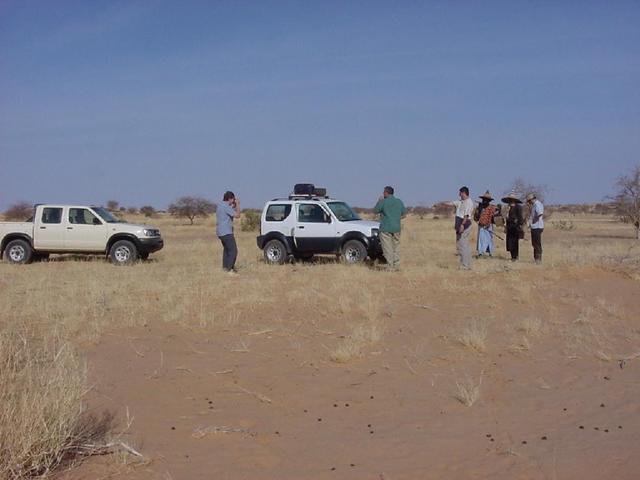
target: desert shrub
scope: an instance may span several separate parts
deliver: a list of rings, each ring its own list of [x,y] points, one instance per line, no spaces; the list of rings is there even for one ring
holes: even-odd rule
[[[261,213],[259,210],[251,209],[246,209],[242,212],[241,229],[243,231],[255,231],[259,230],[261,221]]]
[[[128,207],[126,210],[128,214],[132,214],[134,215],[138,213],[138,209],[135,207]]]
[[[452,216],[455,210],[452,206],[445,202],[441,202],[433,205],[432,211],[434,215],[434,220],[436,217],[441,218],[448,218]]]
[[[88,390],[86,367],[69,343],[54,334],[38,338],[34,333],[23,328],[9,327],[0,331],[0,478],[20,479],[45,475],[59,465],[73,461],[82,452],[82,446],[103,436],[110,420],[100,421],[89,416],[85,409],[83,398]]]
[[[566,231],[571,231],[575,229],[576,227],[573,221],[569,220],[558,220],[551,222],[553,226],[553,227],[559,230]]]
[[[155,208],[153,206],[145,205],[140,208],[140,213],[144,215],[146,217],[153,217],[156,212]]]
[[[4,212],[4,216],[7,221],[25,221],[32,215],[33,211],[33,205],[27,202],[19,202],[12,205]]]
[[[107,203],[106,207],[108,211],[114,212],[118,211],[120,209],[119,202],[114,200],[108,200]]]

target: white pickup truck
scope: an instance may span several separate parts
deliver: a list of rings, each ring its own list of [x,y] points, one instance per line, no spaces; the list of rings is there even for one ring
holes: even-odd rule
[[[0,256],[9,263],[24,264],[33,260],[46,258],[51,254],[106,254],[112,263],[118,265],[130,264],[140,259],[147,259],[150,253],[160,250],[164,244],[159,230],[148,226],[123,223],[102,207],[88,206],[43,204],[34,206],[34,216],[26,222],[0,222]]]

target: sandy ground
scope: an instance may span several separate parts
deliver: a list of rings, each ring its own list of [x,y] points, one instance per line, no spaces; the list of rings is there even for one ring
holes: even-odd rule
[[[448,231],[434,259],[408,264],[400,274],[330,263],[270,268],[245,258],[239,278],[207,277],[207,268],[179,279],[193,278],[189,291],[200,291],[199,295],[171,298],[172,303],[210,301],[219,311],[226,302],[235,304],[220,323],[204,323],[203,308],[193,310],[199,321],[170,321],[151,311],[141,322],[110,322],[87,337],[76,333],[85,327],[74,326],[79,347],[88,361],[93,388],[86,399],[93,413],[114,412],[121,439],[141,452],[145,459],[110,455],[89,458],[76,468],[56,475],[61,479],[415,479],[419,478],[590,479],[636,479],[640,473],[640,402],[640,326],[637,322],[640,283],[634,273],[593,263],[575,264],[559,250],[551,251],[547,265],[538,268],[527,258],[514,267],[503,258],[476,261],[474,273],[457,271]],[[352,325],[359,322],[384,324],[384,335],[345,362],[332,361],[331,352],[353,333]],[[459,340],[466,328],[476,323],[487,329],[482,349],[466,346]],[[137,291],[150,293],[143,301],[160,304],[169,279],[161,276]],[[547,242],[585,243],[585,232],[578,230],[568,238],[565,232],[548,232]],[[459,387],[468,384],[479,389],[472,407],[458,401]],[[70,268],[95,269],[98,278],[115,267],[78,262]],[[422,244],[419,235],[406,239],[408,253]],[[147,275],[164,262],[161,256],[158,263],[136,267]],[[253,236],[246,233],[241,249],[249,250]],[[523,244],[523,255],[530,255],[528,244]],[[255,295],[270,295],[268,303]],[[211,259],[220,254],[215,244]]]
[[[271,332],[257,332],[248,352],[230,350],[233,335],[210,336],[164,325],[110,333],[102,343],[88,351],[97,384],[92,401],[94,408],[122,411],[125,406],[135,418],[135,435],[150,463],[110,478],[240,479],[349,478],[401,479],[430,478],[637,478],[640,462],[635,446],[640,439],[640,359],[612,362],[566,356],[560,343],[550,339],[525,357],[504,351],[490,351],[476,358],[474,367],[460,365],[458,347],[446,341],[448,317],[464,313],[464,307],[451,306],[446,298],[433,299],[428,309],[391,302],[385,345],[346,366],[328,362],[322,347],[322,334],[297,339]],[[571,294],[587,299],[595,294],[631,299],[640,292],[637,285],[617,276],[586,272],[579,280],[561,278],[558,285],[539,293],[550,302]],[[455,381],[463,381],[466,374],[482,380],[480,400],[469,409],[453,398]],[[72,478],[95,478],[95,474],[112,472],[112,463],[103,472],[91,461]],[[422,358],[413,358],[406,348],[417,338],[424,338]],[[325,325],[328,337],[340,325]]]

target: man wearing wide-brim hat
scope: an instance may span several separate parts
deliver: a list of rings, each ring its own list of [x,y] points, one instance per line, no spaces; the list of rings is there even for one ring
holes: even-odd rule
[[[506,230],[506,249],[510,252],[512,261],[517,261],[519,256],[519,240],[524,238],[524,231],[523,229],[524,221],[522,209],[522,202],[518,197],[515,192],[511,192],[507,196],[502,198],[502,202],[507,204],[509,209],[507,214],[505,230]]]
[[[485,256],[493,256],[494,248],[493,238],[494,218],[497,212],[496,206],[491,204],[493,198],[488,189],[484,194],[479,196],[481,200],[475,211],[474,219],[478,224],[477,249],[479,258]]]
[[[533,250],[535,263],[540,264],[542,261],[542,235],[544,227],[544,207],[541,201],[537,199],[536,193],[529,193],[526,198],[526,200],[529,206],[529,213],[528,224],[531,230],[531,239]]]

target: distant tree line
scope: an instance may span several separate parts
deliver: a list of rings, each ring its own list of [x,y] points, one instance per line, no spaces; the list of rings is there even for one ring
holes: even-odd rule
[[[587,213],[607,215],[617,215],[620,221],[631,224],[635,229],[636,237],[640,241],[640,164],[631,169],[627,174],[621,175],[615,183],[616,191],[606,202],[590,204],[547,205],[548,212],[562,212],[574,214]],[[189,220],[192,225],[197,217],[205,218],[217,211],[215,202],[196,196],[182,196],[170,204],[167,211],[172,216]],[[533,184],[522,178],[516,178],[504,193],[514,192],[523,198],[532,193],[544,202],[546,195],[550,190],[547,185]],[[446,218],[453,215],[453,208],[445,202],[439,202],[431,206],[408,206],[408,213],[423,218],[429,214],[435,218]],[[2,213],[5,221],[25,221],[33,215],[33,203],[20,201],[11,205]],[[158,212],[153,206],[147,205],[140,207],[125,207],[115,200],[108,200],[105,207],[116,214],[141,214],[147,217],[152,217]],[[247,231],[258,230],[260,222],[260,209],[244,209],[241,229]],[[370,217],[375,215],[373,208],[355,207],[354,211],[361,215]]]

